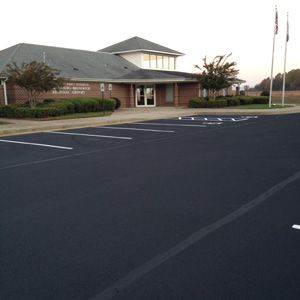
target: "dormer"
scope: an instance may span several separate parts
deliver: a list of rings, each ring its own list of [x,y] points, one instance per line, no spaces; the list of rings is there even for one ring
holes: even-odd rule
[[[125,59],[134,64],[140,68],[147,69],[164,70],[168,70],[168,71],[177,69],[177,58],[185,54],[171,49],[138,37],[134,37],[129,39],[98,51],[101,52],[105,52],[117,55]]]

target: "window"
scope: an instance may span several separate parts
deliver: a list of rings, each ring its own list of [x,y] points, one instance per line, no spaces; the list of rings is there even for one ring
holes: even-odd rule
[[[150,66],[152,69],[157,67],[156,60],[156,55],[152,55],[151,53],[150,58]]]
[[[144,56],[143,62],[143,66],[146,68],[149,68],[150,66],[150,56],[151,55],[147,54],[142,55]]]
[[[165,69],[169,69],[169,57],[165,56],[163,58],[163,68]]]
[[[159,55],[157,57],[157,67],[158,69],[162,69],[163,67],[163,57]]]
[[[168,102],[174,102],[174,93],[173,84],[166,84],[165,95],[165,101]]]
[[[175,67],[175,58],[173,57],[169,57],[169,69],[173,69],[174,71]]]
[[[147,53],[143,54],[143,66],[144,68],[159,69],[168,69],[175,70],[176,68],[176,57],[172,56],[165,56],[153,54],[145,54]]]

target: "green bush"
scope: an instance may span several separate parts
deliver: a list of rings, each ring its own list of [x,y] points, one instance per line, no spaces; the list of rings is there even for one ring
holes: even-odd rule
[[[30,103],[31,102],[27,101],[23,104],[23,106],[28,107],[30,107]],[[37,102],[36,105],[36,107],[42,106],[44,104],[41,102]]]
[[[91,99],[87,99],[83,101],[82,100],[83,106],[83,108],[85,113],[88,112],[97,112],[101,111],[99,103],[96,99],[89,98]]]
[[[103,110],[103,104],[102,97],[78,97],[74,98],[67,98],[60,100],[64,102],[68,101],[72,103],[74,105],[74,109],[76,113],[94,112],[98,112]],[[104,98],[104,107],[105,111],[114,111],[116,107],[116,101],[110,98]]]
[[[43,103],[51,103],[56,101],[53,99],[45,99],[44,98]]]
[[[265,96],[256,96],[258,97],[253,97],[253,104],[268,104],[269,102],[269,97]]]
[[[240,105],[240,101],[238,97],[234,96],[233,97],[227,98],[226,97],[227,102],[227,106],[238,106]]]
[[[19,108],[25,106],[21,104],[8,104],[10,105],[0,106],[0,117],[11,118],[13,118],[15,115],[15,110]]]
[[[207,101],[207,107],[210,108],[219,108],[226,107],[227,105],[227,100],[223,98],[224,99],[220,98],[222,99],[215,100],[211,100]]]
[[[241,105],[246,105],[253,104],[253,97],[247,96],[237,96],[238,100],[239,98],[240,104]]]
[[[114,97],[110,98],[113,99],[116,101],[116,109],[120,108],[121,104],[121,102],[118,98]]]
[[[104,98],[104,110],[107,111],[114,111],[116,108],[116,100],[115,100],[111,98]],[[99,102],[100,106],[100,111],[103,111],[103,102],[102,97],[101,99],[100,97],[95,99]]]
[[[207,107],[207,100],[204,98],[191,98],[189,101],[188,107],[191,108],[203,108]]]
[[[11,118],[15,117],[18,118],[40,118],[57,116],[61,115],[77,113],[94,112],[99,112],[103,111],[103,101],[101,97],[80,97],[76,98],[66,98],[59,101],[53,101],[50,99],[45,99],[43,103],[39,103],[37,107],[33,108],[29,108],[29,102],[25,104],[12,104],[4,106],[0,106],[0,117],[4,117]],[[104,98],[104,107],[105,111],[114,111],[116,107],[117,100],[109,98]]]
[[[265,96],[269,97],[270,96],[270,92],[268,91],[265,91],[261,92],[260,96]]]
[[[83,113],[85,108],[84,105],[83,101],[77,100],[79,99],[71,99],[73,98],[69,99],[69,101],[73,104],[74,108],[74,112],[77,113]]]
[[[44,118],[48,117],[59,116],[60,114],[60,110],[54,107],[40,108],[21,107],[15,110],[15,117],[18,118]]]
[[[63,100],[55,102],[53,103],[51,103],[47,106],[58,108],[61,112],[60,114],[62,115],[67,114],[71,114],[75,113],[75,108],[73,103],[67,100],[61,101]]]

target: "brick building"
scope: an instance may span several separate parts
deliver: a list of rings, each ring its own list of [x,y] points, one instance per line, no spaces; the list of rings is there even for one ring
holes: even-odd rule
[[[177,70],[177,58],[185,54],[166,47],[159,45],[138,37],[132,38],[95,52],[29,44],[19,44],[0,51],[0,73],[6,70],[6,65],[15,61],[19,67],[23,62],[28,63],[32,61],[44,62],[55,69],[61,70],[60,76],[66,78],[66,83],[60,91],[52,91],[42,95],[41,101],[46,98],[57,99],[79,96],[102,96],[101,85],[104,90],[104,97],[116,97],[120,99],[123,108],[140,107],[171,106],[186,106],[191,97],[206,96],[206,91],[201,91],[197,82],[190,73],[181,72]],[[5,84],[5,79],[1,76],[0,97],[0,105],[15,103],[23,103],[27,100],[25,92],[17,86],[10,86]],[[224,95],[232,93],[231,87],[223,91],[218,91]],[[7,93],[7,99],[4,98]]]

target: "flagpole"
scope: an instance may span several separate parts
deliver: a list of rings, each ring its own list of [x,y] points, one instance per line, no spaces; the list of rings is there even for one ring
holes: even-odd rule
[[[277,34],[278,26],[278,21],[277,8],[277,4],[275,7],[275,18],[274,27],[273,44],[272,58],[271,73],[270,89],[269,102],[269,108],[271,108],[272,91],[273,79],[273,70],[274,58],[275,40],[275,35]]]
[[[287,44],[289,37],[289,27],[288,18],[289,14],[287,12],[287,23],[286,36],[285,47],[285,51],[284,68],[283,82],[282,99],[282,106],[284,106],[285,87],[286,68],[286,60],[287,48]]]

